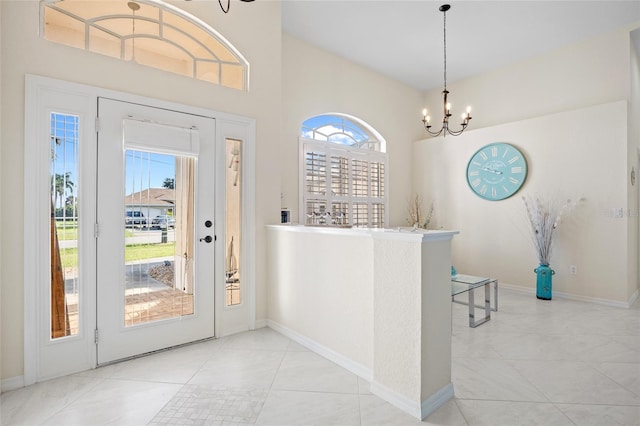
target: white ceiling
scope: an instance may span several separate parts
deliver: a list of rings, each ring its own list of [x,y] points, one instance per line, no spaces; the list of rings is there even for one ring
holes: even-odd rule
[[[579,1],[575,0],[555,1],[513,1],[351,0],[284,0],[282,4],[282,23],[285,32],[419,89],[443,87],[443,13],[438,10],[442,3],[452,4],[447,14],[447,81],[452,82],[581,41],[629,24],[640,23],[640,0],[628,1]]]

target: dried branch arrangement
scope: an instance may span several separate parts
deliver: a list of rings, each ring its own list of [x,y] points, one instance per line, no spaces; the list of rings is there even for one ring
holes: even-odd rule
[[[570,199],[560,202],[557,200],[551,199],[546,201],[539,196],[522,196],[523,199],[531,231],[532,241],[540,264],[548,266],[550,263],[553,245],[553,239],[555,231],[561,222],[563,216],[576,207],[580,200],[574,201]]]
[[[428,226],[432,218],[435,204],[431,203],[428,213],[423,216],[422,209],[423,198],[416,194],[413,198],[409,200],[408,205],[408,214],[407,223],[411,226],[416,228],[420,228],[427,229]]]

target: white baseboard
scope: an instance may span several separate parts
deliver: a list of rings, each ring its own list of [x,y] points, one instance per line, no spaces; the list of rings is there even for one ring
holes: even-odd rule
[[[636,301],[637,302],[640,295],[639,291],[637,288],[636,291],[633,293],[628,302],[628,306],[626,307],[631,307],[635,305]]]
[[[260,319],[262,320],[256,320],[255,323],[255,327],[256,329],[268,327],[268,320],[264,319]]]
[[[454,397],[454,388],[452,383],[450,383],[445,386],[437,391],[427,399],[422,402],[421,408],[422,421],[452,398]]]
[[[561,292],[553,290],[552,295],[555,298],[560,298],[570,300],[592,303],[607,306],[622,308],[630,308],[637,300],[639,296],[637,289],[628,302],[624,302],[607,299],[597,298]],[[524,287],[500,282],[498,287],[506,289],[522,294],[535,295],[537,289],[528,287]]]
[[[455,395],[452,382],[437,391],[426,400],[420,402],[412,400],[381,384],[375,381],[371,383],[370,391],[374,394],[385,400],[399,409],[422,421],[439,408]]]
[[[342,367],[365,380],[371,382],[373,378],[373,371],[369,368],[315,341],[272,320],[267,320],[267,326],[314,352]]]
[[[2,393],[13,390],[21,388],[25,386],[24,376],[18,376],[13,378],[3,379],[0,383],[0,393]]]

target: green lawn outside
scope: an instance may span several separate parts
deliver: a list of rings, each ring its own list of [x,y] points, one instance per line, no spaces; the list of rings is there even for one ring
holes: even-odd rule
[[[70,221],[56,221],[56,231],[58,240],[77,240],[77,221],[73,221],[69,220]]]
[[[175,242],[169,243],[143,244],[126,245],[125,249],[125,262],[156,258],[173,256],[175,252]],[[76,267],[78,262],[77,258],[78,252],[77,248],[64,248],[60,250],[63,267]]]
[[[175,255],[175,241],[170,243],[141,244],[129,245],[125,246],[125,262],[155,258],[171,256]]]
[[[77,228],[77,222],[67,222],[66,224],[62,222],[56,222],[56,230],[59,241],[66,240],[77,240],[78,231]],[[134,236],[134,233],[130,229],[125,229],[125,238]]]

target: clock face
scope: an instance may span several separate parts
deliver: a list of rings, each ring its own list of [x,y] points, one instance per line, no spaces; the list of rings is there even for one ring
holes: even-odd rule
[[[467,181],[471,190],[481,198],[492,201],[503,200],[515,194],[522,187],[527,175],[527,164],[524,155],[514,146],[504,143],[493,143],[480,148],[471,158],[467,167]]]

